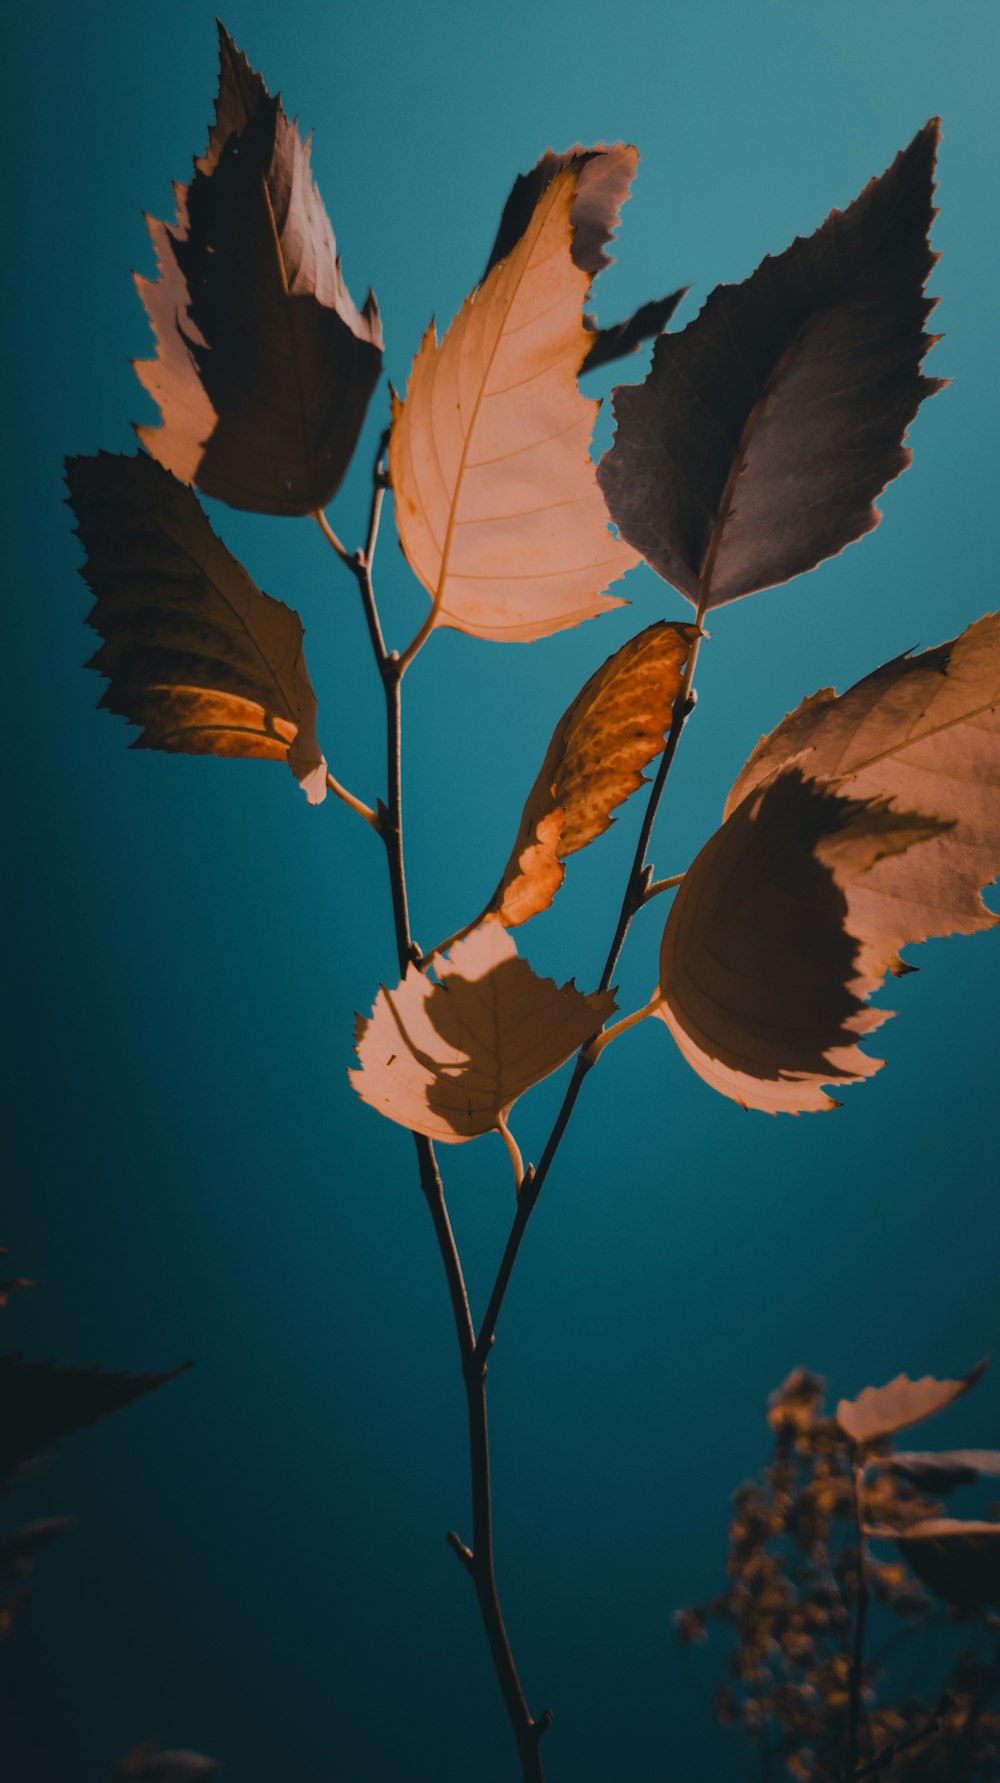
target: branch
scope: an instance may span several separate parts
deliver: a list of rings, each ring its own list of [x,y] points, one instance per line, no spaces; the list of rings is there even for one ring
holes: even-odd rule
[[[847,1749],[844,1774],[846,1783],[853,1783],[857,1773],[858,1765],[864,1662],[864,1644],[868,1602],[867,1561],[867,1537],[865,1531],[864,1500],[864,1461],[855,1457],[853,1469],[853,1505],[857,1542],[856,1612],[848,1691]]]

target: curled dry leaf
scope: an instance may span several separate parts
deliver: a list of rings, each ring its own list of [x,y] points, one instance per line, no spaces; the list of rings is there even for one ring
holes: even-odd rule
[[[560,1066],[607,1021],[615,1006],[612,993],[581,994],[572,983],[559,987],[550,979],[540,978],[518,954],[513,940],[498,920],[491,918],[430,963],[434,977],[411,966],[397,989],[380,988],[370,1020],[357,1019],[356,1050],[361,1067],[349,1073],[361,1099],[395,1122],[436,1140],[457,1144],[500,1128],[516,1098]]]
[[[872,982],[865,963],[879,937],[859,941],[855,904],[875,863],[939,834],[937,820],[896,813],[883,804],[842,798],[791,770],[751,795],[705,845],[683,879],[666,924],[660,954],[660,1003],[656,1012],[667,1024],[688,1064],[711,1086],[744,1106],[773,1113],[813,1111],[836,1106],[821,1085],[851,1082],[873,1074],[882,1063],[861,1052],[856,1041],[886,1020],[888,1012],[869,1008],[864,1001]]]
[[[640,158],[634,146],[618,143],[586,148],[579,144],[567,152],[547,151],[527,174],[518,175],[504,208],[497,234],[483,277],[485,281],[494,266],[511,253],[530,223],[539,198],[557,174],[576,163],[581,168],[570,220],[573,226],[572,254],[574,263],[593,278],[613,261],[605,251],[618,227],[621,208],[627,197]],[[686,292],[686,286],[659,300],[650,300],[620,324],[601,330],[592,316],[584,315],[584,325],[595,335],[581,369],[586,372],[637,351],[644,342],[662,332]]]
[[[909,1526],[904,1534],[887,1527],[871,1527],[866,1531],[870,1537],[895,1541],[906,1559],[923,1583],[938,1596],[959,1608],[970,1610],[989,1605],[1000,1608],[1000,1524],[984,1521],[967,1521],[941,1518],[928,1520]]]
[[[189,1363],[164,1373],[106,1373],[97,1368],[63,1368],[51,1362],[31,1363],[16,1355],[0,1356],[0,1399],[5,1411],[0,1427],[0,1492],[4,1492],[21,1465],[51,1448],[62,1438],[126,1406],[184,1373]]]
[[[637,561],[636,553],[607,530],[608,515],[588,449],[598,404],[581,396],[575,379],[591,340],[580,313],[590,276],[573,262],[571,214],[582,169],[575,163],[557,174],[541,193],[529,224],[510,253],[469,297],[440,344],[431,325],[413,364],[405,401],[395,400],[389,459],[400,539],[409,564],[432,597],[431,622],[497,641],[527,641],[547,635],[621,604],[601,591]]]
[[[585,846],[610,827],[613,811],[644,782],[643,770],[662,748],[695,634],[694,627],[657,622],[624,645],[598,669],[560,719],[523,812],[517,838],[504,873],[486,911],[496,911],[505,927],[516,926],[548,907],[564,878],[563,859]]]
[[[302,621],[292,609],[262,593],[212,529],[194,494],[143,454],[132,457],[103,454],[68,461],[67,482],[87,560],[82,572],[96,599],[87,621],[106,640],[89,664],[110,680],[100,704],[142,728],[134,746],[189,753],[286,761],[312,804],[325,798],[327,767],[316,737],[317,704],[304,661]]]
[[[687,1058],[708,1081],[747,1106],[797,1111],[834,1106],[819,1086],[847,1083],[878,1068],[853,1042],[886,1016],[862,1007],[887,974],[905,972],[899,949],[930,937],[988,929],[998,922],[979,896],[1000,867],[1000,616],[990,614],[957,638],[915,657],[899,656],[838,697],[829,689],[811,697],[758,745],[728,797],[725,823],[692,867],[668,920],[662,962],[663,1013]],[[837,830],[859,804],[882,811],[875,828],[891,830],[893,844],[824,866],[823,822]],[[811,904],[788,910],[788,886],[794,881]],[[775,930],[772,910],[786,912]]]
[[[947,1407],[975,1386],[986,1372],[988,1361],[982,1360],[967,1375],[956,1380],[939,1380],[928,1376],[914,1382],[902,1374],[883,1387],[867,1387],[855,1401],[841,1400],[836,1409],[836,1420],[842,1430],[856,1445],[865,1445],[882,1439],[922,1421]]]
[[[935,259],[928,244],[938,123],[933,119],[881,177],[872,181],[844,213],[835,210],[816,233],[763,262],[747,282],[717,288],[688,328],[657,340],[651,371],[643,384],[614,391],[617,436],[599,468],[600,481],[621,534],[692,602],[711,608],[795,576],[842,549],[878,524],[874,498],[910,461],[902,439],[923,397],[941,387],[919,371],[932,338],[923,329],[932,306],[922,290]]]
[[[235,507],[264,513],[302,515],[324,506],[341,484],[381,367],[382,329],[372,293],[359,313],[344,282],[333,233],[311,172],[309,147],[220,25],[220,86],[209,143],[188,186],[175,186],[177,217],[172,225],[149,220],[160,276],[136,281],[157,340],[157,357],[135,366],[139,380],[160,407],[163,425],[138,427],[139,440],[174,475]]]
[[[983,1477],[1000,1477],[1000,1451],[980,1450],[962,1450],[943,1452],[898,1452],[884,1458],[881,1464],[906,1477],[923,1492],[931,1496],[949,1493],[959,1485],[970,1484]]]
[[[194,1783],[198,1780],[217,1776],[223,1768],[220,1763],[190,1751],[158,1751],[159,1739],[153,1738],[137,1747],[121,1761],[110,1783]]]

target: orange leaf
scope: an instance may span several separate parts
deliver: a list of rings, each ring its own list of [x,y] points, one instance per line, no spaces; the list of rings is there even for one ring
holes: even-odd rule
[[[929,1376],[914,1382],[902,1374],[883,1387],[868,1387],[853,1401],[841,1400],[836,1409],[836,1420],[846,1435],[857,1444],[866,1444],[883,1438],[922,1421],[940,1411],[962,1396],[980,1381],[988,1365],[985,1359],[959,1380],[938,1380]]]
[[[433,599],[430,623],[501,641],[533,640],[622,604],[601,591],[637,561],[637,554],[608,531],[608,515],[588,450],[598,404],[581,396],[575,379],[593,337],[582,324],[582,305],[591,278],[572,258],[571,212],[581,171],[576,164],[559,173],[543,191],[524,235],[467,300],[440,345],[431,325],[413,364],[405,402],[395,398],[389,463],[400,539],[410,565]]]
[[[96,598],[88,622],[106,641],[89,664],[107,676],[110,684],[100,704],[143,728],[134,746],[188,753],[285,760],[314,805],[325,798],[327,767],[316,737],[317,704],[304,661],[302,622],[292,609],[262,593],[212,529],[194,494],[143,454],[132,457],[105,454],[68,461],[67,478],[87,558],[83,573]]]
[[[611,992],[582,995],[571,983],[561,987],[534,974],[499,921],[492,917],[431,963],[435,978],[411,965],[397,989],[380,988],[370,1020],[357,1020],[356,1049],[361,1068],[349,1072],[356,1091],[372,1108],[409,1129],[449,1143],[463,1142],[501,1128],[515,1099],[556,1069],[598,1030],[615,1008]]]
[[[644,783],[643,769],[662,749],[695,633],[691,626],[657,622],[629,641],[594,673],[559,721],[522,815],[518,835],[502,879],[487,908],[497,913],[506,927],[516,926],[548,907],[564,879],[563,860],[609,828],[613,810]]]

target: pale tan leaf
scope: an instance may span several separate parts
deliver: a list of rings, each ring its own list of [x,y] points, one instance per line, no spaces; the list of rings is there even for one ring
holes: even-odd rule
[[[886,1020],[888,1011],[868,1009],[864,1000],[871,987],[870,959],[879,953],[881,935],[864,930],[855,913],[875,864],[924,843],[942,829],[938,820],[893,812],[883,804],[846,799],[790,770],[747,798],[706,844],[681,883],[665,928],[660,959],[660,1014],[688,1062],[710,1085],[743,1105],[774,1113],[822,1110],[836,1105],[821,1087],[870,1077],[881,1064],[860,1051],[856,1041]]]
[[[440,345],[431,325],[414,362],[404,403],[395,398],[390,463],[399,534],[409,564],[432,597],[432,623],[500,641],[533,640],[622,604],[601,591],[639,560],[635,552],[609,532],[607,510],[588,451],[598,404],[580,395],[576,376],[594,337],[583,325],[582,308],[591,275],[573,262],[571,215],[581,169],[576,164],[558,173],[539,198],[530,222],[511,252],[470,295]]]
[[[507,927],[516,926],[548,907],[564,878],[564,859],[602,834],[613,821],[612,812],[644,782],[643,768],[661,751],[696,631],[692,626],[657,622],[629,641],[594,673],[559,721],[524,810],[511,857],[489,906]]]
[[[870,1537],[894,1541],[922,1582],[947,1602],[966,1610],[989,1605],[1000,1607],[1000,1523],[936,1518],[912,1525],[903,1532],[887,1527],[872,1526],[866,1530]]]
[[[90,664],[109,679],[101,704],[142,728],[134,746],[177,752],[286,761],[313,805],[326,797],[327,766],[316,737],[317,702],[304,661],[302,622],[292,609],[262,593],[212,529],[194,494],[143,453],[133,457],[103,454],[68,461],[67,478],[87,561],[82,572],[96,598],[87,622],[106,640]]]
[[[883,1387],[868,1387],[853,1401],[841,1400],[836,1409],[836,1420],[846,1435],[857,1444],[871,1443],[923,1421],[951,1404],[977,1384],[989,1366],[984,1359],[965,1376],[955,1380],[939,1380],[928,1376],[914,1382],[902,1374]]]
[[[434,976],[411,966],[397,989],[380,988],[370,1020],[358,1018],[355,1043],[360,1066],[349,1073],[360,1097],[379,1112],[411,1130],[448,1143],[460,1143],[499,1128],[515,1098],[556,1069],[602,1026],[615,1007],[612,993],[582,994],[570,983],[561,987],[536,975],[526,961],[519,959],[514,942],[497,918],[491,918],[430,963]]]

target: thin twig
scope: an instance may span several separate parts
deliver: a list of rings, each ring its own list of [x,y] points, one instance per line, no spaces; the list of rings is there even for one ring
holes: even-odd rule
[[[857,1545],[856,1601],[853,1644],[848,1687],[847,1746],[845,1766],[845,1783],[853,1783],[858,1766],[863,1691],[864,1643],[869,1595],[867,1571],[867,1541],[864,1508],[865,1472],[863,1459],[855,1456],[853,1468],[853,1505]]]
[[[684,872],[649,883],[644,893],[642,901],[644,905],[662,893],[680,886],[685,876]]]
[[[348,791],[328,770],[326,776],[326,787],[346,805],[357,813],[377,831],[381,828],[379,818],[371,808]]]

